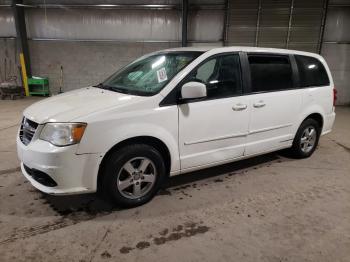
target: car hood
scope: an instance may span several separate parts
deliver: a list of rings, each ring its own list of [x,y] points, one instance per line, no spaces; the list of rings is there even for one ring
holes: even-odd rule
[[[65,93],[48,98],[34,104],[25,109],[24,114],[25,117],[37,123],[41,124],[47,122],[68,122],[76,119],[82,116],[88,115],[92,113],[109,108],[125,106],[127,103],[128,105],[147,99],[147,97],[129,95],[92,87],[87,87]]]

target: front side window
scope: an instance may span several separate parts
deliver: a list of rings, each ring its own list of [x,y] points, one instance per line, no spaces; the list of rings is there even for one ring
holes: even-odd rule
[[[189,77],[187,78],[187,82],[194,81],[200,82],[205,84],[207,89],[207,99],[228,97],[237,95],[242,93],[241,74],[240,63],[238,54],[230,54],[228,55],[222,55],[211,58],[205,62],[196,69],[190,73]]]
[[[248,58],[250,66],[252,87],[252,92],[263,92],[279,90],[289,89],[293,88],[293,84],[292,69],[288,56],[272,55],[248,55]]]
[[[169,52],[165,53],[161,53],[142,58],[131,63],[110,77],[104,82],[101,85],[102,88],[106,88],[113,91],[130,94],[147,96],[156,94],[179,72],[201,54],[201,52]]]
[[[329,79],[326,71],[323,65],[318,59],[312,57],[297,55],[295,57],[298,66],[300,86],[303,87],[321,86],[325,86],[329,85]]]

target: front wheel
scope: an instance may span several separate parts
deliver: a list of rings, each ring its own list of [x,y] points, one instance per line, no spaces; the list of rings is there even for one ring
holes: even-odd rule
[[[294,139],[292,148],[291,149],[292,154],[297,158],[305,158],[310,157],[317,147],[321,131],[321,129],[318,123],[318,122],[313,119],[310,118],[303,121],[298,130]]]
[[[110,155],[105,163],[102,185],[102,190],[108,193],[118,205],[126,207],[133,207],[141,205],[151,200],[159,189],[164,179],[166,172],[164,161],[159,151],[151,146],[144,144],[137,144],[127,146],[119,150],[114,152]]]

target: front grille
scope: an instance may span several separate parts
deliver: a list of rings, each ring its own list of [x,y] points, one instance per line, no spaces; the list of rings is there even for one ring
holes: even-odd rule
[[[24,117],[22,121],[20,130],[19,135],[20,139],[24,145],[28,145],[31,141],[33,137],[38,126],[38,124]]]

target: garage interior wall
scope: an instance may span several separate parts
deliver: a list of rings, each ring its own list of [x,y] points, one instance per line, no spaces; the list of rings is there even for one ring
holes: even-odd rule
[[[46,8],[25,8],[29,48],[33,75],[49,77],[51,89],[54,94],[58,91],[60,81],[60,67],[63,66],[63,85],[65,91],[93,84],[99,83],[122,66],[141,55],[152,51],[181,45],[181,0],[155,0],[151,1],[129,0],[81,1],[45,0]],[[349,0],[330,0],[327,7],[327,0],[219,0],[189,0],[190,6],[188,20],[188,45],[211,45],[215,46],[228,45],[242,45],[285,48],[317,52],[321,50],[332,70],[336,86],[339,91],[339,104],[350,104],[349,75],[349,33],[347,29],[350,25]],[[4,7],[12,2],[7,0],[0,0],[0,72],[4,74],[4,58],[8,67],[11,60],[12,74],[17,74],[18,55],[16,54],[15,27],[11,7]],[[144,7],[126,8],[97,8],[93,7],[61,8],[52,5],[76,5],[74,4],[94,5],[98,4],[143,5],[162,5],[162,8],[148,8]],[[33,0],[24,2],[29,5],[42,5],[43,1]],[[325,24],[324,34],[321,32]]]
[[[18,59],[16,41],[15,36],[16,38],[15,24],[13,14],[11,8],[0,8],[0,82],[5,80],[5,74],[6,77],[14,75],[19,78],[18,70],[17,65],[18,67]]]
[[[338,99],[337,104],[350,105],[350,0],[330,0],[327,13],[326,25],[324,35],[324,40],[321,53],[327,61],[332,73],[335,84],[338,91]]]
[[[49,76],[51,88],[54,92],[58,89],[60,78],[60,67],[63,66],[63,85],[65,91],[101,82],[121,67],[145,53],[178,45],[176,41],[180,39],[179,19],[181,14],[170,10],[138,10],[82,9],[65,10],[59,9],[47,9],[45,15],[45,9],[35,9],[27,11],[27,25],[29,41],[30,54],[33,75]]]
[[[326,4],[325,0],[278,0],[229,0],[229,13],[227,33],[227,41],[228,45],[243,45],[267,47],[286,48],[306,51],[317,52],[320,44],[320,38],[322,22],[324,17]]]
[[[181,46],[181,1],[165,1],[91,1],[85,0],[83,5],[109,4],[132,5],[165,5],[165,8],[148,8],[144,7],[126,8],[96,8],[90,7],[82,8],[26,8],[26,22],[32,70],[33,75],[49,77],[51,90],[54,94],[58,91],[60,83],[60,67],[63,66],[63,82],[65,91],[101,82],[114,72],[127,63],[144,54],[157,50]],[[188,30],[189,45],[222,45],[223,37],[224,1],[215,1],[189,1],[190,5],[203,4],[203,8],[193,8],[189,9]],[[6,22],[6,28],[0,28],[0,35],[6,37],[15,37],[15,27],[11,8],[1,8],[0,18],[5,20],[10,18],[11,22]],[[47,6],[55,4],[67,5],[82,4],[82,1],[55,1],[45,0]],[[43,1],[24,1],[29,5],[36,5],[43,4]],[[6,50],[10,50],[11,43],[6,42]],[[0,45],[5,45],[3,38]]]

